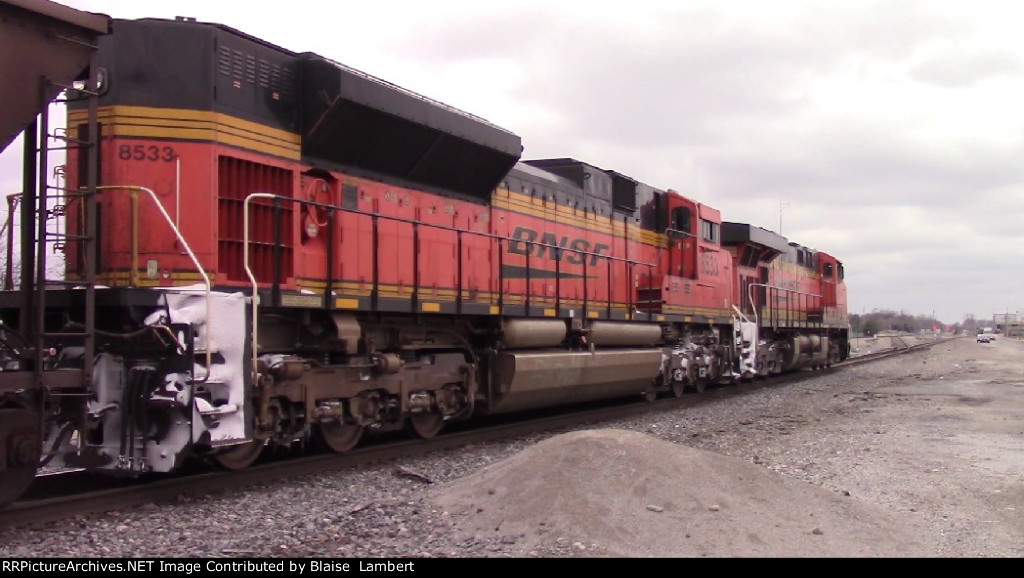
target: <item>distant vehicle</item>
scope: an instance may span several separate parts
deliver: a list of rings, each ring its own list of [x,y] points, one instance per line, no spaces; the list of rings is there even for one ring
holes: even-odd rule
[[[991,334],[983,333],[977,335],[977,343],[989,343],[995,340],[995,336]]]

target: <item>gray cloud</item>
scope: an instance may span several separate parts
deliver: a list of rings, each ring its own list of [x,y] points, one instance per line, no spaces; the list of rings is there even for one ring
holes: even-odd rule
[[[1024,70],[1024,62],[1020,55],[1003,50],[978,50],[964,51],[951,49],[939,54],[933,55],[910,69],[909,74],[914,79],[945,88],[970,88],[980,83],[1005,76],[1020,78]]]
[[[383,2],[372,4],[294,1],[295,17],[284,11],[266,17],[230,2],[206,3],[182,0],[173,7],[82,0],[66,3],[126,17],[189,15],[221,22],[296,51],[314,51],[485,118],[522,135],[526,157],[573,156],[662,188],[673,188],[722,210],[723,218],[779,230],[795,241],[837,255],[846,265],[852,310],[895,309],[938,315],[947,322],[960,321],[967,312],[985,319],[1009,306],[1024,309],[1020,222],[1024,209],[1024,130],[1022,57],[1024,45],[1013,23],[1021,21],[1024,11],[1004,2],[913,1],[737,2],[636,0],[628,4],[593,2]]]

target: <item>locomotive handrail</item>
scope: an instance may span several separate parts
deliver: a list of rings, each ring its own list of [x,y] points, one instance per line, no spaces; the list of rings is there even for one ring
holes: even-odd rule
[[[279,195],[267,193],[252,193],[245,197],[243,205],[243,267],[252,286],[251,307],[251,328],[252,343],[250,348],[252,353],[251,368],[254,379],[258,374],[258,305],[259,299],[258,284],[249,262],[250,231],[249,220],[249,209],[251,200],[256,198],[275,199],[284,198]]]
[[[5,268],[3,274],[3,290],[13,290],[13,254],[15,243],[14,244],[13,220],[17,206],[21,199],[24,193],[18,193],[12,193],[7,195],[8,210],[6,219],[4,221],[3,226],[0,230],[0,235],[6,230],[6,253]]]
[[[698,241],[697,235],[689,232],[669,227],[664,229],[664,235],[667,239],[668,247],[668,271],[673,272],[673,262],[672,257],[675,246],[672,242],[674,236],[675,237],[690,238]]]
[[[675,235],[686,237],[696,238],[696,235],[687,231],[680,230],[669,227],[670,228],[666,228],[664,233],[666,236]]]
[[[761,283],[750,283],[748,286],[748,297],[753,310],[755,323],[760,327],[760,322],[758,308],[755,304],[752,291],[753,287],[763,287],[767,289],[776,289],[781,291],[785,291],[811,297],[821,298],[824,295],[802,292],[795,289],[791,289],[780,286]]]
[[[162,205],[153,190],[145,187],[134,185],[108,185],[95,187],[97,191],[112,190],[127,190],[134,195],[140,191],[147,193],[154,202],[163,217],[170,227],[203,278],[205,289],[206,361],[206,371],[201,380],[192,380],[191,384],[201,384],[207,381],[212,371],[212,354],[213,348],[211,343],[212,331],[210,312],[210,299],[211,285],[209,277],[182,234]],[[133,223],[135,219],[137,208],[133,202]],[[133,247],[137,241],[136,237],[137,231],[133,231]],[[134,270],[138,264],[133,262],[132,266]]]
[[[395,222],[410,224],[416,229],[420,226],[455,233],[459,243],[463,234],[470,234],[482,238],[496,240],[499,245],[499,277],[503,252],[500,245],[504,242],[522,243],[530,247],[539,246],[551,249],[553,254],[560,255],[565,252],[602,258],[624,263],[628,266],[640,266],[648,268],[648,276],[657,263],[653,263],[577,249],[573,249],[547,243],[510,237],[481,231],[475,231],[438,224],[424,222],[414,219],[383,214],[376,212],[328,204],[306,199],[289,197],[273,193],[250,193],[244,201],[243,246],[243,266],[251,284],[254,296],[258,294],[259,284],[249,264],[249,246],[252,242],[249,235],[249,212],[250,200],[259,198],[271,200],[277,203],[284,201],[296,203],[305,206],[320,207],[332,212],[335,211],[366,216],[375,220],[384,219]],[[527,283],[529,283],[530,261],[530,252],[526,254],[527,264]],[[528,311],[530,307],[530,294],[528,289],[524,299]],[[584,275],[584,311],[587,303],[586,290],[587,279]],[[560,272],[560,258],[556,262],[556,272]],[[253,302],[253,314],[255,319],[257,303]],[[560,290],[555,298],[556,303],[560,303]],[[583,259],[583,265],[585,271],[588,259]],[[461,290],[456,302],[461,303]],[[418,239],[418,233],[414,231],[414,239]],[[256,365],[256,357],[254,352],[254,369]],[[418,296],[413,294],[414,303]],[[609,307],[612,298],[609,293]],[[503,304],[499,295],[499,305]],[[375,273],[374,287],[377,281]],[[275,242],[275,247],[281,243]]]
[[[337,206],[304,199],[297,199],[276,194],[264,193],[253,193],[249,196],[259,195],[267,198],[291,201],[343,212],[358,214],[417,225],[421,225],[457,233],[462,232],[494,239],[524,243],[530,245],[537,245],[553,249],[559,252],[570,252],[582,255],[597,256],[603,258],[646,266],[657,266],[657,263],[650,263],[577,249],[573,249],[550,244],[505,236],[479,231],[475,231],[437,224],[427,223],[413,219],[357,209]]]

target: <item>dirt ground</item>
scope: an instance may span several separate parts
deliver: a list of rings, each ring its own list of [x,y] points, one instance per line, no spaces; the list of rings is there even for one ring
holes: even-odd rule
[[[526,557],[553,543],[565,546],[565,556],[594,557],[1019,557],[1024,555],[1024,342],[1005,340],[979,345],[971,336],[918,352],[818,376],[806,382],[761,390],[734,399],[666,414],[638,431],[634,424],[611,424],[546,439],[509,458],[433,491],[432,501],[453,516],[464,534],[496,533],[513,537]]]

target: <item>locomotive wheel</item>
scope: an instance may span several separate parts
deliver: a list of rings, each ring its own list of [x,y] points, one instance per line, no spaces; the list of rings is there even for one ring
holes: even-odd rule
[[[34,480],[37,470],[35,464],[28,466],[9,467],[0,472],[0,509],[15,501],[25,493]]]
[[[702,393],[706,390],[708,382],[707,378],[698,378],[693,381],[692,386],[694,390],[698,393]]]
[[[338,421],[325,421],[319,423],[316,429],[317,436],[320,442],[328,449],[336,453],[344,453],[350,451],[358,444],[362,437],[364,427],[357,424],[342,423]]]
[[[0,408],[0,418],[9,423],[16,423],[23,427],[6,431],[12,436],[0,438],[0,442],[8,445],[6,469],[0,470],[0,508],[14,502],[24,494],[33,482],[39,465],[42,443],[40,431],[35,425],[38,421],[36,412],[18,407]]]
[[[671,390],[674,397],[678,399],[683,397],[685,393],[686,387],[686,382],[682,381],[677,381],[673,380],[671,383]]]
[[[424,439],[434,438],[440,432],[444,425],[444,421],[443,417],[440,413],[432,412],[411,413],[408,424],[411,431],[417,436]]]
[[[264,448],[264,441],[255,439],[250,442],[245,443],[235,446],[225,452],[214,455],[213,460],[220,466],[229,470],[240,470],[246,468],[254,463],[261,454]]]

